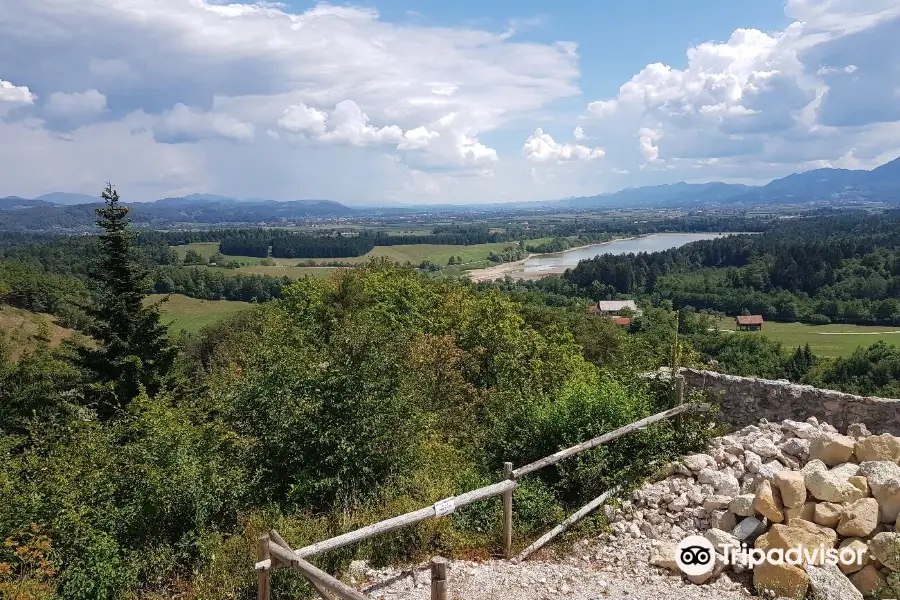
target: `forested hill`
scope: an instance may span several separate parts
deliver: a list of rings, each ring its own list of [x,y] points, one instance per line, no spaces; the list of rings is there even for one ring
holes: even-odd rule
[[[270,201],[238,201],[219,197],[202,198],[172,198],[151,202],[130,204],[132,220],[136,225],[146,227],[169,227],[180,224],[276,223],[309,218],[352,216],[357,211],[337,202],[323,200],[282,202]],[[42,200],[5,199],[0,199],[0,230],[28,231],[75,230],[94,230],[97,204],[56,205]]]
[[[679,306],[687,305],[737,314],[744,310],[763,315],[767,319],[816,323],[840,322],[864,324],[900,324],[900,213],[896,210],[876,215],[860,212],[810,218],[784,219],[760,235],[743,235],[693,243],[677,249],[652,254],[604,255],[584,261],[564,276],[567,280],[598,297],[612,297],[618,294],[641,295],[671,300]]]

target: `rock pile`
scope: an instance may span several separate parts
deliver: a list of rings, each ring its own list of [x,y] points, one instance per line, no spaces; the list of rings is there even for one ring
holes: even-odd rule
[[[689,535],[702,535],[717,549],[715,566],[708,574],[688,578],[698,585],[714,579],[728,569],[738,574],[748,570],[746,562],[726,565],[722,548],[744,544],[760,550],[801,548],[834,550],[848,557],[853,550],[862,560],[827,565],[824,550],[807,565],[761,563],[752,569],[752,580],[756,591],[793,598],[809,595],[828,600],[862,598],[884,588],[891,574],[900,570],[900,439],[889,434],[873,435],[862,425],[851,425],[844,436],[833,427],[812,418],[805,422],[760,423],[712,441],[707,453],[687,456],[667,468],[666,478],[643,487],[618,508],[607,510],[615,535],[659,540],[650,563],[676,571],[674,544]]]

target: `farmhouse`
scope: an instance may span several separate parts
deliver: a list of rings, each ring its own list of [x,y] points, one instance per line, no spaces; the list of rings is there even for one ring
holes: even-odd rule
[[[591,307],[590,310],[600,315],[608,317],[617,317],[622,316],[623,311],[630,315],[639,316],[641,313],[634,300],[614,300],[610,301],[599,301],[596,305]]]
[[[738,330],[745,331],[757,331],[761,330],[764,321],[762,315],[744,315],[736,317],[736,323]]]

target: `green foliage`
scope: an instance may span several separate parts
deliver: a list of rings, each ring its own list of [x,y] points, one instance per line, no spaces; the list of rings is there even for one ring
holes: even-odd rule
[[[900,348],[880,341],[868,347],[859,348],[849,356],[838,359],[821,373],[821,382],[824,386],[843,389],[862,395],[874,395],[893,398],[900,398]]]
[[[514,262],[522,259],[527,256],[527,252],[522,245],[517,245],[515,246],[507,246],[502,251],[489,253],[488,260],[495,263]]]
[[[668,391],[638,379],[617,361],[641,346],[624,333],[573,305],[558,308],[526,306],[508,294],[463,283],[429,279],[415,270],[376,261],[323,279],[307,277],[284,289],[282,299],[227,318],[188,342],[177,371],[190,380],[180,387],[139,393],[111,419],[99,419],[77,396],[79,372],[56,367],[66,356],[36,353],[0,369],[9,402],[0,439],[0,536],[37,523],[52,543],[59,573],[52,582],[62,599],[170,596],[186,589],[196,597],[222,599],[252,595],[254,536],[273,526],[295,545],[314,542],[498,480],[503,460],[520,465],[670,406]],[[517,535],[531,537],[622,478],[637,479],[633,456],[641,456],[640,466],[701,445],[708,430],[690,423],[680,430],[661,424],[525,479],[516,497]],[[431,520],[322,557],[321,567],[338,570],[354,557],[370,557],[377,565],[435,554],[496,551],[500,538],[500,503],[494,499],[460,509],[449,519]],[[277,597],[298,597],[310,592],[297,577],[282,571],[276,581]],[[604,340],[616,347],[604,353]]]
[[[186,265],[197,265],[204,264],[204,260],[200,253],[193,249],[188,249],[185,254],[183,262]]]
[[[173,548],[180,573],[187,572],[202,559],[195,542],[205,529],[228,526],[245,500],[244,470],[233,462],[239,443],[235,435],[191,408],[175,406],[170,397],[149,398],[141,395],[129,406],[126,414],[113,422],[99,423],[76,418],[57,424],[34,420],[25,436],[2,438],[0,472],[0,531],[14,531],[29,523],[42,523],[62,559],[62,596],[68,598],[115,598],[141,581],[155,579],[154,565],[145,565],[139,574],[141,552],[162,546]]]
[[[84,347],[79,349],[83,368],[95,377],[90,386],[91,399],[96,402],[101,413],[108,416],[123,408],[143,389],[152,394],[157,393],[167,381],[176,356],[176,351],[168,342],[165,326],[161,323],[158,305],[144,306],[143,299],[148,287],[146,270],[135,262],[133,244],[134,234],[130,231],[129,208],[119,204],[119,196],[109,184],[102,194],[106,206],[97,210],[98,224],[106,232],[100,236],[101,260],[94,275],[100,294],[98,305],[87,310],[94,319],[89,332],[99,344],[99,348]]]
[[[71,362],[44,346],[25,354],[16,363],[8,360],[0,343],[0,433],[21,433],[27,430],[28,425],[32,420],[49,421],[72,411],[76,400],[69,391],[80,381],[81,374],[72,366]]]

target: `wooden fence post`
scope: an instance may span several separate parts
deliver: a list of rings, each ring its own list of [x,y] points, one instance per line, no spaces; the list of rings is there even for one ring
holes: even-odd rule
[[[513,496],[514,490],[512,489],[502,494],[503,512],[503,542],[504,556],[507,558],[511,557],[512,547],[513,515]],[[505,480],[513,480],[513,464],[510,462],[504,462],[503,476]]]
[[[680,406],[684,404],[684,376],[680,374],[674,374],[675,394],[675,405]],[[675,426],[677,430],[680,430],[682,426],[682,416],[678,415],[675,419]]]
[[[431,561],[431,600],[447,600],[447,560],[441,557],[434,557]]]
[[[270,600],[270,578],[271,568],[258,571],[258,600]],[[270,558],[269,543],[269,535],[263,535],[258,538],[258,558],[260,562]]]

